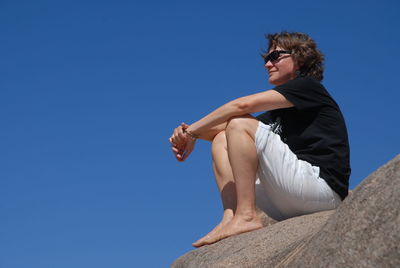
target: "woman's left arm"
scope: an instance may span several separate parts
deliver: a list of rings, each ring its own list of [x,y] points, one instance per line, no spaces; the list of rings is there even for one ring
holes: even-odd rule
[[[211,130],[217,126],[224,125],[232,118],[237,116],[249,114],[261,111],[266,111],[284,108],[288,108],[294,105],[286,99],[282,94],[274,90],[267,91],[247,96],[236,99],[225,104],[191,125],[182,127],[182,125],[175,129],[174,133],[171,137],[170,140],[174,154],[178,161],[183,161],[187,158],[194,148],[195,140],[193,137],[200,137],[209,136]],[[188,133],[185,136],[184,131]]]
[[[211,128],[219,124],[226,122],[233,117],[249,114],[262,111],[268,111],[283,108],[293,107],[293,104],[289,101],[281,94],[274,90],[269,90],[264,92],[259,93],[239,98],[229,102],[215,110],[198,121],[190,125],[187,129],[190,133],[200,136]]]

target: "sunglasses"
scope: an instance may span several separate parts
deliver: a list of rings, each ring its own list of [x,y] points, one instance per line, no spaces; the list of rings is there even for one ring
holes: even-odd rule
[[[266,56],[264,58],[264,62],[266,65],[268,61],[270,61],[272,62],[277,60],[281,54],[291,54],[291,51],[281,50],[275,50],[273,51]]]

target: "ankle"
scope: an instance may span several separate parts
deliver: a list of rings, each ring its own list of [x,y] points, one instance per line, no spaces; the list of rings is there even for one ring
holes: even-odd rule
[[[241,219],[245,221],[253,221],[259,218],[258,217],[258,216],[256,211],[244,211],[242,212],[237,212],[235,216],[240,218]]]
[[[223,216],[221,222],[227,222],[231,221],[234,217],[234,212],[231,210],[225,210],[223,214]]]
[[[233,217],[235,214],[233,210],[231,209],[225,209],[223,215],[225,217]]]

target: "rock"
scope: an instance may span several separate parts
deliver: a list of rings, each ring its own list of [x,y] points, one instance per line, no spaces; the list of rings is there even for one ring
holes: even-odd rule
[[[261,267],[257,265],[263,265],[263,267],[270,267],[278,263],[286,252],[297,246],[308,237],[317,231],[326,221],[332,213],[332,211],[327,211],[305,216],[297,217],[286,220],[252,232],[246,233],[228,238],[217,243],[199,248],[188,253],[177,260],[172,266],[175,268],[186,267],[190,268],[209,267]]]
[[[172,268],[211,267],[370,267],[400,267],[400,214],[400,155],[399,155],[365,179],[340,206],[337,210],[321,212],[293,218],[273,224],[271,220],[266,220],[268,226],[259,230],[231,237],[214,244],[191,251],[179,258],[172,264]]]
[[[264,212],[263,211],[258,209],[258,216],[261,218],[263,226],[266,227],[270,225],[274,224],[278,221],[270,217]]]
[[[304,267],[304,263],[308,263],[312,267],[400,267],[400,160],[400,154],[397,157],[379,169],[362,182],[351,195],[341,205],[327,223],[309,242],[306,246],[282,262],[283,267]]]

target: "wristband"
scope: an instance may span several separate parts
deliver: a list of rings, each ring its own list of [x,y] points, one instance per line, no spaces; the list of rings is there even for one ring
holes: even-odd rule
[[[185,133],[195,141],[200,136],[196,134],[193,133],[193,132],[186,130],[188,129],[183,129],[184,134]]]

